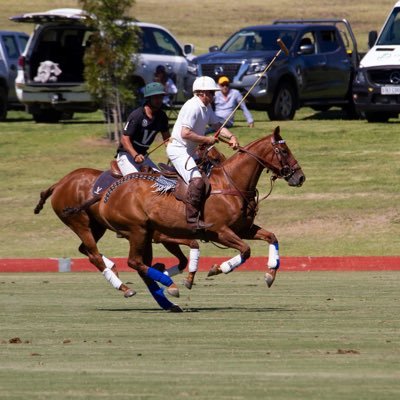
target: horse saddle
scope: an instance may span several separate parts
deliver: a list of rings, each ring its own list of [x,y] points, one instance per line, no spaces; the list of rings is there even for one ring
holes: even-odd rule
[[[159,163],[158,166],[160,170],[160,174],[165,177],[172,180],[176,180],[176,186],[172,192],[176,199],[185,203],[187,202],[187,195],[188,185],[181,177],[174,167],[163,163]],[[205,193],[205,198],[208,198],[211,192],[211,185],[209,181],[208,176],[200,169],[201,174],[206,186]]]
[[[103,171],[99,177],[96,180],[93,186],[92,191],[93,195],[97,195],[103,192],[115,182],[123,177],[123,176],[119,168],[117,163],[114,159],[110,164],[110,169]]]

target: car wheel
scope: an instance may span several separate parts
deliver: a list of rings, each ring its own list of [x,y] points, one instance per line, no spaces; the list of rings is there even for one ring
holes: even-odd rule
[[[7,102],[8,98],[6,89],[2,87],[0,87],[0,121],[5,121],[7,116]]]
[[[369,112],[365,112],[365,118],[366,118],[368,122],[372,123],[383,122],[387,122],[391,115],[387,113],[379,113]]]
[[[42,110],[38,112],[33,114],[33,118],[35,122],[40,123],[58,123],[62,116],[62,112],[55,110]]]
[[[289,83],[283,82],[278,88],[274,97],[273,101],[271,105],[267,111],[270,120],[292,120],[295,114],[296,108],[295,94],[294,91]]]

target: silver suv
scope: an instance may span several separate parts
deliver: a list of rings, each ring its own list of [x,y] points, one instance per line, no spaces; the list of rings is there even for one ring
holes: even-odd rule
[[[88,17],[86,13],[79,9],[70,9],[66,8],[37,13],[30,13],[12,17],[11,20],[24,23],[31,22],[37,24],[19,61],[18,75],[15,82],[17,95],[20,101],[27,107],[27,111],[32,114],[35,121],[40,122],[56,122],[66,115],[70,117],[75,112],[91,112],[97,109],[98,105],[92,98],[86,89],[83,75],[84,67],[83,59],[85,47],[89,45],[92,33],[84,22]],[[177,101],[184,100],[187,74],[187,57],[194,51],[193,45],[181,46],[169,31],[158,25],[140,22],[134,22],[140,29],[142,39],[139,54],[132,55],[132,61],[137,65],[134,79],[138,86],[143,86],[153,80],[155,70],[158,65],[164,65],[168,73],[175,77],[178,90]]]

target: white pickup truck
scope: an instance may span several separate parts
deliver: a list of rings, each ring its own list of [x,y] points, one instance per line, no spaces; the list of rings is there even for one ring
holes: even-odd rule
[[[369,32],[369,43],[370,49],[362,59],[353,82],[353,99],[357,111],[365,116],[368,122],[386,122],[390,118],[397,118],[400,112],[400,0],[394,6],[386,20],[378,36],[376,31]]]
[[[6,118],[8,109],[21,108],[22,104],[18,101],[15,90],[15,82],[17,71],[18,58],[24,49],[29,37],[26,33],[22,32],[8,31],[0,31],[0,121],[4,121]]]

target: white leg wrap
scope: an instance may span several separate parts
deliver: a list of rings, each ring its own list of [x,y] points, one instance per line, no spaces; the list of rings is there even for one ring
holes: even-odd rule
[[[106,267],[107,268],[111,269],[114,265],[114,263],[109,259],[103,255],[102,256],[103,262],[105,263]]]
[[[164,274],[168,276],[172,277],[180,273],[182,273],[181,272],[178,267],[178,265],[176,265],[174,266],[169,268],[164,271]]]
[[[200,249],[190,249],[189,264],[188,268],[189,272],[196,272],[198,269],[198,265],[200,254]]]
[[[267,266],[272,269],[278,269],[280,265],[279,251],[279,247],[278,243],[274,243],[269,245],[269,256]]]
[[[220,266],[221,271],[226,274],[230,272],[234,269],[241,265],[243,262],[240,254],[231,259],[222,263]]]
[[[102,272],[102,273],[104,277],[114,288],[118,290],[122,284],[122,282],[114,273],[111,269],[107,268]]]

